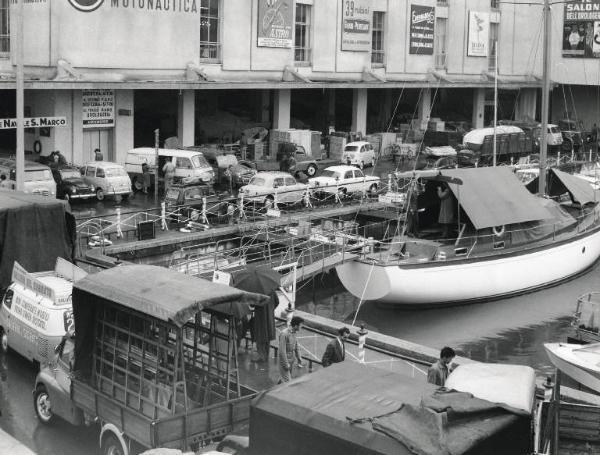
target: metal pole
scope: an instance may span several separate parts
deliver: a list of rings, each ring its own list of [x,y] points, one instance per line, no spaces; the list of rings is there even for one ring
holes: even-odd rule
[[[154,201],[156,206],[158,206],[159,195],[159,136],[160,132],[159,128],[154,130],[155,138],[155,161],[154,184]]]
[[[495,73],[494,82],[494,124],[493,139],[493,166],[495,167],[497,163],[497,119],[498,97],[498,86],[497,82],[498,76],[498,68],[497,51],[498,53],[497,45],[497,41],[494,41],[494,69]]]
[[[547,156],[547,133],[550,87],[549,75],[550,71],[549,49],[550,45],[549,35],[551,15],[549,0],[544,0],[544,25],[543,48],[543,77],[542,94],[540,147],[540,159],[538,187],[538,193],[543,196],[546,192],[546,178]]]
[[[16,189],[20,191],[24,191],[24,173],[25,161],[24,138],[24,70],[23,66],[24,54],[24,7],[24,0],[18,0],[18,4],[16,10],[17,14],[16,21],[17,26],[16,35],[16,48],[15,52],[16,72],[16,120],[17,124],[16,133]]]

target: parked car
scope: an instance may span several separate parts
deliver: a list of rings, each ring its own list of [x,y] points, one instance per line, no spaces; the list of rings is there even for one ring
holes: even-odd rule
[[[358,192],[367,192],[375,193],[380,185],[380,178],[376,176],[365,175],[362,170],[352,166],[342,165],[332,166],[325,168],[319,177],[309,178],[309,184],[315,193],[323,193],[334,194],[338,192],[343,195]]]
[[[212,186],[206,185],[179,185],[177,184],[170,187],[165,196],[165,201],[167,212],[169,212],[171,220],[178,222],[186,220],[199,221],[202,211],[203,198],[206,198],[211,213],[217,212],[218,215],[223,215],[227,213],[227,205],[230,203],[235,203],[236,199],[228,196],[219,195],[213,190]]]
[[[375,162],[375,152],[371,144],[365,141],[349,142],[345,147],[342,156],[342,163],[364,167],[367,166],[373,166]]]
[[[236,188],[248,184],[251,179],[257,172],[254,164],[249,161],[243,160],[238,160],[236,156],[232,154],[223,154],[212,157],[207,157],[207,160],[212,167],[215,175],[215,183],[228,184],[226,177],[226,172],[231,165],[233,187]]]
[[[99,201],[104,200],[106,196],[120,196],[126,199],[132,192],[132,187],[130,178],[123,166],[116,163],[104,161],[93,161],[88,163],[81,168],[81,172],[84,182],[94,187],[96,196]]]
[[[275,200],[279,203],[291,204],[301,202],[309,186],[305,184],[298,183],[294,177],[286,172],[273,172],[259,172],[250,180],[249,184],[241,187],[239,191],[244,197],[246,201],[260,202],[267,208],[271,208]]]
[[[70,166],[64,166],[64,167],[52,169],[52,174],[57,186],[57,197],[69,201],[73,199],[87,199],[95,196],[95,189],[92,185],[85,183],[78,168]]]
[[[46,165],[30,161],[25,161],[23,192],[37,195],[50,196],[54,197],[56,194],[56,184],[52,176],[50,168]],[[16,161],[12,158],[0,158],[0,175],[4,175],[9,182],[8,188],[12,189],[16,189]]]
[[[578,153],[582,147],[583,143],[583,135],[581,130],[575,121],[567,119],[563,119],[558,121],[558,127],[562,135],[563,140],[562,147],[563,152],[571,152]]]

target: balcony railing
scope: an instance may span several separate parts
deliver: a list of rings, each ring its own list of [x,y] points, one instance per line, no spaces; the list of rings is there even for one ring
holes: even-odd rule
[[[302,47],[294,47],[294,60],[296,65],[305,66],[310,65],[311,61],[311,49]]]
[[[219,63],[221,62],[221,44],[214,42],[206,42],[200,41],[200,61],[206,62]]]
[[[447,54],[443,53],[439,53],[435,55],[435,68],[438,69],[446,69],[446,60]]]

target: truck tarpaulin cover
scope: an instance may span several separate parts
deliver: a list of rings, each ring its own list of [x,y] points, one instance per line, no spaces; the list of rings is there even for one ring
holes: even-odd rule
[[[0,287],[7,287],[10,283],[14,260],[18,261],[28,272],[53,270],[58,256],[70,261],[73,259],[75,240],[75,222],[65,202],[50,197],[38,196],[12,191],[0,191]]]
[[[499,454],[528,453],[531,418],[511,408],[475,398],[469,393],[443,390],[427,383],[424,378],[416,379],[349,361],[345,361],[270,390],[257,397],[251,406],[250,431],[250,453],[266,455],[274,454],[303,455],[320,453],[449,455],[490,453]]]

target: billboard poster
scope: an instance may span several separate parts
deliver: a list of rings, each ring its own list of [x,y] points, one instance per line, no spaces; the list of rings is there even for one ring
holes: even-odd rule
[[[372,15],[371,0],[342,0],[342,28],[341,51],[348,51],[371,52],[372,43]]]
[[[114,91],[110,89],[95,89],[87,90],[82,90],[82,115],[84,128],[103,127],[110,127],[114,126]]]
[[[563,39],[562,50],[562,56],[566,58],[600,58],[600,0],[577,0],[575,1],[566,1],[564,7]]]
[[[467,55],[477,57],[488,57],[489,37],[489,13],[470,11],[469,14],[469,27],[467,49]]]
[[[433,55],[435,16],[435,7],[415,5],[411,5],[410,29],[409,48],[409,54],[428,55]]]
[[[292,48],[292,29],[294,18],[294,4],[293,0],[259,0],[258,5],[258,13],[257,46],[262,47],[285,48]]]

